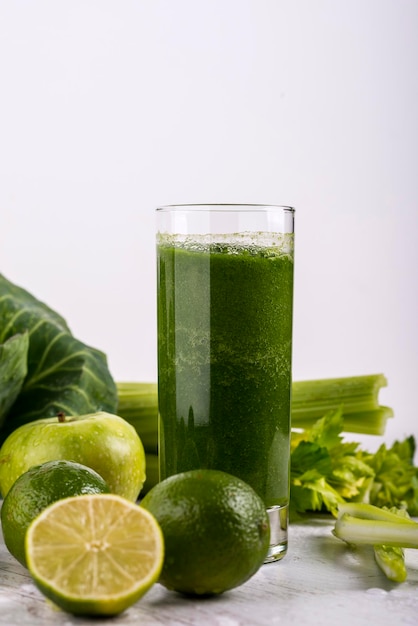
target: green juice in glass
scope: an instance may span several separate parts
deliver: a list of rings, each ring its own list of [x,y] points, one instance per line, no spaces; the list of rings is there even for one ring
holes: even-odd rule
[[[293,234],[262,234],[257,234],[257,241],[265,239],[269,245],[254,244],[236,234],[232,243],[221,240],[206,243],[204,239],[159,234],[158,245],[158,345],[160,444],[160,478],[195,468],[210,468],[223,470],[239,477],[252,486],[268,507],[287,507],[289,494],[289,468],[293,273]]]

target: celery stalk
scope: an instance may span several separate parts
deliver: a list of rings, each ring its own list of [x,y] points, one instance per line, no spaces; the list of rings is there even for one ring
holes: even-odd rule
[[[400,583],[405,581],[407,577],[405,562],[404,548],[418,548],[418,524],[410,518],[405,510],[394,507],[387,509],[364,503],[351,503],[347,502],[339,504],[338,511],[338,516],[333,533],[337,537],[350,544],[367,544],[373,546],[374,556],[377,564],[389,580]]]
[[[344,431],[362,434],[383,435],[387,419],[393,415],[392,409],[379,405],[378,398],[379,390],[388,383],[383,374],[361,376],[301,381],[292,383],[292,403],[291,416],[293,429],[302,429],[311,427],[316,420],[322,417],[328,412],[342,407],[344,422]],[[158,392],[156,383],[130,382],[117,382],[119,404],[117,413],[131,423],[137,430],[147,451],[156,452],[158,443]]]
[[[146,452],[157,453],[158,447],[158,392],[156,383],[122,382],[117,382],[118,404],[117,414],[122,417],[135,427],[140,437]]]
[[[411,521],[408,525],[400,521],[381,521],[369,519],[360,519],[345,513],[336,520],[333,534],[340,539],[350,544],[374,545],[385,545],[394,547],[409,548],[418,548],[418,523]]]
[[[328,412],[342,406],[344,421],[344,431],[362,434],[373,434],[380,435],[384,433],[387,419],[393,415],[391,408],[379,405],[378,395],[381,388],[387,385],[387,380],[383,374],[366,375],[350,377],[300,381],[294,382],[292,386],[292,427],[297,428],[309,428],[317,419],[322,417]]]
[[[389,580],[400,583],[405,581],[407,577],[407,572],[405,562],[404,550],[399,547],[382,545],[378,546],[374,546],[374,554],[376,562]]]
[[[403,523],[415,526],[417,525],[408,515],[406,511],[400,511],[394,512],[394,510],[378,507],[372,504],[356,502],[344,502],[339,504],[338,509],[338,515],[341,516],[347,514],[362,519],[390,522],[401,524]]]

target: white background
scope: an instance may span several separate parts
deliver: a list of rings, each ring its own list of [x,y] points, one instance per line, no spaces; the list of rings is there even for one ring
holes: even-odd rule
[[[396,412],[386,431],[386,441],[418,432],[417,232],[418,228],[418,0],[0,0],[0,272],[63,314],[77,338],[106,352],[111,372],[117,380],[156,380],[155,207],[159,204],[193,202],[247,202],[292,204],[297,211],[294,341],[294,380],[384,372],[390,382],[379,398]]]

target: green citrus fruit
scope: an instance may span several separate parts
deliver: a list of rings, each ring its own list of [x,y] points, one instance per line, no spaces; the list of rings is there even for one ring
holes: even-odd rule
[[[11,486],[20,475],[31,467],[52,460],[62,459],[77,462],[92,468],[102,476],[108,485],[111,492],[136,501],[145,480],[145,455],[142,443],[134,427],[121,417],[104,412],[99,412],[81,416],[62,416],[40,419],[23,425],[14,430],[3,443],[0,450],[0,492],[4,498]]]
[[[29,570],[37,587],[52,601],[67,612],[80,615],[117,615],[142,597],[151,586],[158,580],[164,560],[164,542],[161,530],[156,520],[150,513],[131,501],[113,494],[96,494],[67,498],[56,502],[45,509],[30,525],[26,535],[26,557]]]
[[[242,584],[254,574],[264,562],[269,548],[270,526],[264,503],[250,486],[238,478],[224,472],[213,470],[193,470],[169,477],[152,488],[143,499],[140,505],[154,515],[162,528],[165,544],[165,562],[159,582],[168,588],[187,594],[198,595],[218,594]]]
[[[32,520],[45,508],[52,503],[63,498],[77,495],[109,492],[109,488],[101,476],[92,469],[77,463],[61,460],[49,462],[33,467],[18,478],[6,495],[1,510],[1,522],[4,539],[6,546],[13,556],[24,565],[26,565],[24,542],[27,529]]]

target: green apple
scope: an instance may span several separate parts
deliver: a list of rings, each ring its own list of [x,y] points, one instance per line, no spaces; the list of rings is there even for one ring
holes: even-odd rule
[[[137,499],[145,480],[145,452],[140,438],[134,427],[121,417],[104,412],[99,412],[80,416],[60,416],[41,419],[20,426],[9,435],[0,448],[0,492],[4,498],[17,478],[32,467],[53,460],[65,460],[80,463],[95,470],[108,484],[110,491],[133,501]]]

